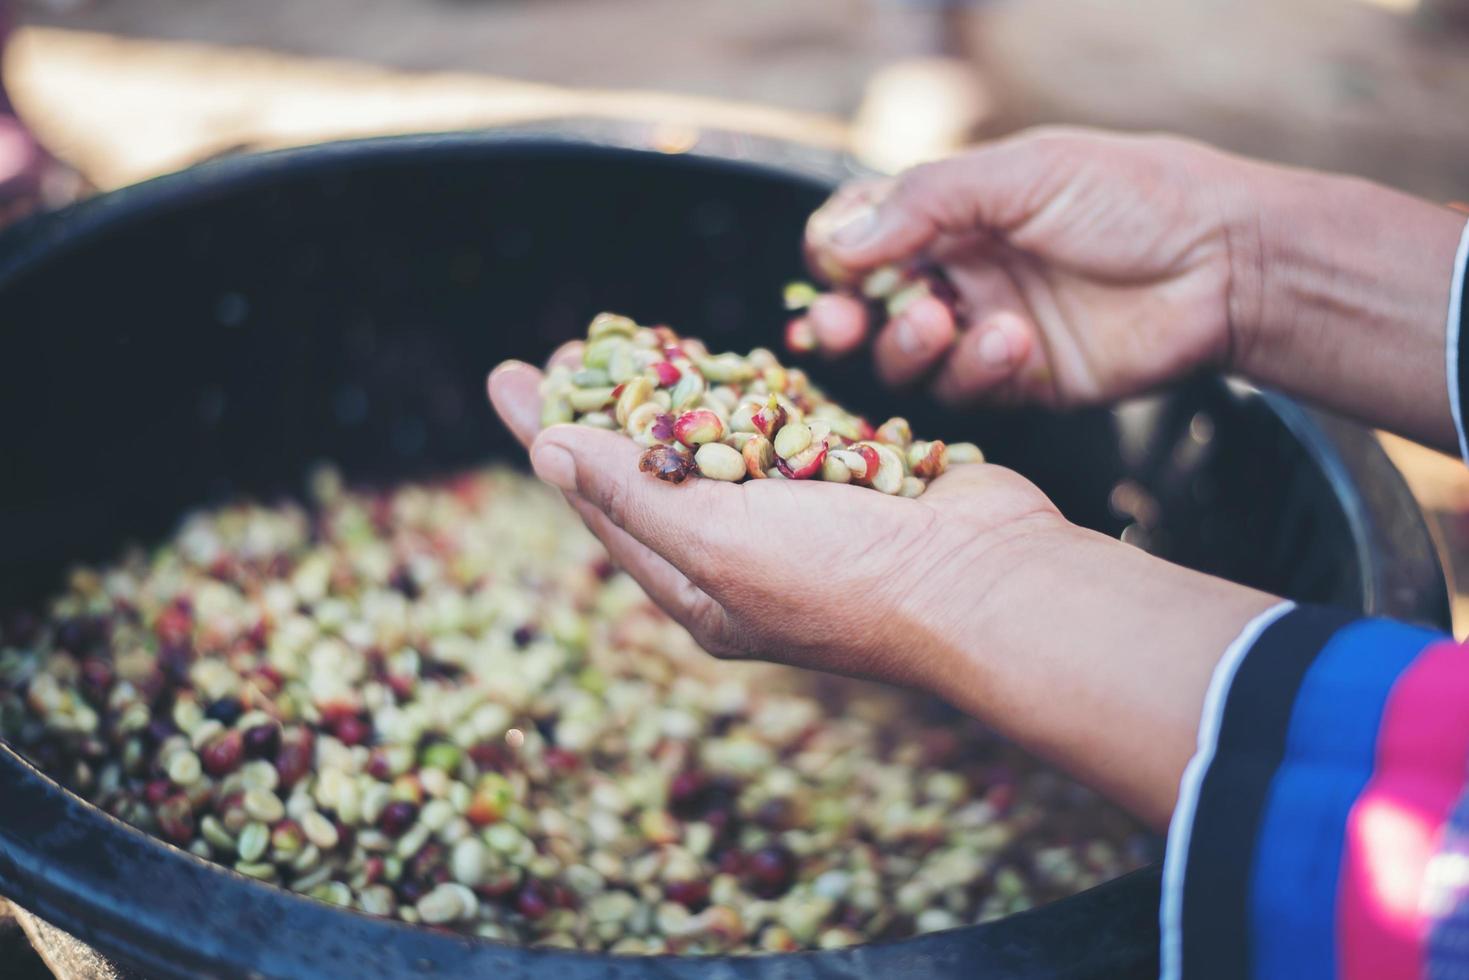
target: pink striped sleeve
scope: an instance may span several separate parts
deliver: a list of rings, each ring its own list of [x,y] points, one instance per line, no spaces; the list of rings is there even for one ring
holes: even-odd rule
[[[1429,648],[1398,678],[1389,697],[1379,733],[1374,774],[1350,812],[1337,904],[1339,965],[1344,980],[1382,980],[1423,976],[1429,920],[1423,902],[1427,866],[1440,845],[1443,828],[1469,774],[1469,655],[1457,644],[1446,640]]]

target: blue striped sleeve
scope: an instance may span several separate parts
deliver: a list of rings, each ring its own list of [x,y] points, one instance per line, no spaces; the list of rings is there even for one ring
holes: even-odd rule
[[[1382,620],[1361,620],[1341,610],[1283,604],[1250,625],[1223,658],[1212,682],[1201,722],[1198,752],[1186,771],[1170,834],[1164,874],[1162,958],[1164,978],[1291,978],[1337,975],[1340,942],[1338,906],[1350,813],[1374,776],[1384,712],[1395,684],[1445,634]]]
[[[1336,975],[1336,897],[1348,814],[1373,773],[1380,719],[1395,680],[1429,644],[1442,638],[1442,634],[1382,620],[1363,620],[1340,629],[1315,658],[1302,681],[1290,719],[1284,756],[1266,799],[1250,881],[1250,932],[1253,948],[1252,976],[1259,978],[1292,978]]]

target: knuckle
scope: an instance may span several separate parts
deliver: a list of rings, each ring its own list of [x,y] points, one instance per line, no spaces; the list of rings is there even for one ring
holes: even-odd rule
[[[964,157],[953,157],[917,165],[901,176],[887,204],[909,219],[923,222],[939,230],[959,230],[972,219],[973,178],[974,162]]]
[[[900,176],[890,199],[899,206],[921,204],[940,191],[946,182],[952,165],[946,161],[932,161],[919,164],[906,171]]]

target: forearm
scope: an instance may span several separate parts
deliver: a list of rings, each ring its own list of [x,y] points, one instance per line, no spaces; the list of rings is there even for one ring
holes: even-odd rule
[[[1243,191],[1252,200],[1235,210],[1239,218],[1232,234],[1234,278],[1230,305],[1234,369],[1260,385],[1274,387],[1365,422],[1449,450],[1458,446],[1450,411],[1445,356],[1445,332],[1455,257],[1464,225],[1463,215],[1367,181],[1248,163],[1250,174]]]
[[[1071,526],[1016,543],[1015,555],[991,554],[989,566],[1006,568],[1004,575],[982,586],[980,597],[936,628],[950,666],[942,695],[1024,746],[1050,760],[1161,828],[1172,813],[1181,774],[1194,750],[1203,701],[1214,668],[1243,625],[1278,600],[1264,594],[1172,565],[1104,536]]]

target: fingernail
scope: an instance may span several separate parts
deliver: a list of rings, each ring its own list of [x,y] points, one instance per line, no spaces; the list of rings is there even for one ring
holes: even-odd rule
[[[577,487],[575,462],[567,450],[557,444],[543,444],[535,448],[532,457],[533,469],[538,477],[565,492],[577,492]]]
[[[516,371],[529,366],[521,361],[512,359],[501,362],[490,372],[489,379],[492,383],[496,377]]]
[[[912,319],[904,317],[899,319],[895,325],[897,345],[903,353],[911,356],[921,353],[927,346],[927,341],[922,331]]]
[[[508,359],[501,362],[492,370],[491,375],[494,375],[528,366],[526,362],[516,359]]]
[[[831,235],[832,244],[847,249],[853,249],[864,245],[873,238],[877,227],[877,209],[870,204],[862,203],[854,207],[851,213],[843,216],[838,220]]]
[[[999,327],[990,327],[980,339],[978,350],[981,360],[987,365],[994,368],[1003,368],[1010,364],[1012,357],[1011,346],[1004,330]]]

